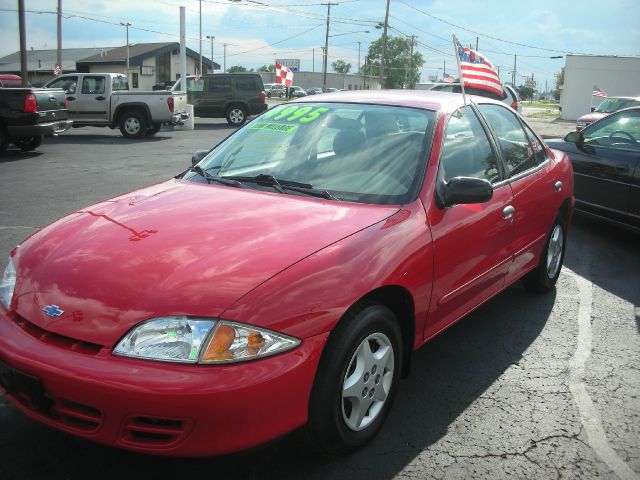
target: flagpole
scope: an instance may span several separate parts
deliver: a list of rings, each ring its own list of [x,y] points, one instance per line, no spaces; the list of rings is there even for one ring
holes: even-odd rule
[[[593,93],[595,89],[596,86],[594,85],[592,89],[592,91],[590,99],[590,112],[594,111],[593,110]]]
[[[453,41],[459,76],[460,82],[463,98],[463,103],[466,107],[466,98],[464,84],[464,80],[461,68],[459,51],[458,49],[459,43],[455,35],[456,34],[452,34]]]

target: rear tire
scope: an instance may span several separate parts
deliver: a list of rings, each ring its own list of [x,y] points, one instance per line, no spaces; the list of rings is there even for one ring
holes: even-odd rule
[[[396,317],[387,307],[373,303],[365,303],[345,315],[329,336],[320,361],[309,401],[309,420],[302,432],[311,448],[325,454],[335,455],[348,453],[361,447],[371,440],[381,428],[390,409],[397,389],[402,364],[401,333]]]
[[[135,139],[140,138],[145,135],[148,128],[146,124],[146,121],[140,113],[134,111],[126,112],[120,117],[119,128],[123,136]]]
[[[37,148],[42,144],[43,139],[43,135],[38,135],[30,137],[19,137],[13,139],[13,143],[24,152],[35,150]]]
[[[6,130],[3,126],[0,125],[0,155],[4,154],[10,142],[9,141],[9,136]]]
[[[538,266],[522,278],[522,282],[525,288],[530,291],[536,293],[545,293],[553,289],[559,277],[563,262],[566,243],[566,238],[565,225],[560,216],[557,216],[547,238]]]
[[[247,113],[244,107],[237,105],[229,107],[226,113],[226,119],[229,125],[233,126],[238,127],[244,124],[247,120]]]

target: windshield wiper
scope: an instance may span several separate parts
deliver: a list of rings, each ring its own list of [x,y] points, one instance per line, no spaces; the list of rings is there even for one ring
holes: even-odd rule
[[[340,200],[327,191],[328,190],[316,189],[310,184],[287,180],[278,179],[268,174],[261,174],[252,177],[248,176],[232,176],[218,177],[220,178],[242,182],[253,182],[270,186],[280,193],[286,193],[285,190],[293,191],[309,195],[332,200]]]
[[[222,177],[217,177],[210,174],[204,169],[198,165],[195,165],[191,167],[190,166],[189,170],[195,172],[201,176],[206,179],[207,183],[216,182],[225,185],[241,188],[243,188],[243,185],[240,181],[232,179],[226,179]],[[211,168],[216,168],[215,166]]]

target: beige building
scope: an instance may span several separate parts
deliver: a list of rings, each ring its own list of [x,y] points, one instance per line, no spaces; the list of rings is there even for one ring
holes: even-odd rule
[[[595,56],[579,55],[567,55],[566,60],[564,78],[564,84],[561,96],[562,119],[575,120],[581,116],[590,112],[590,107],[598,105],[603,99],[599,97],[591,97],[594,84],[609,96],[640,96],[640,57]]]
[[[176,81],[180,76],[180,43],[155,43],[135,44],[129,45],[129,72],[126,71],[126,59],[127,51],[126,47],[114,48],[77,61],[77,71],[87,73],[126,73],[129,79],[129,86],[131,90],[151,90],[154,85],[168,85]],[[199,54],[187,47],[187,74],[196,74],[199,67]],[[203,56],[203,74],[211,73],[215,70],[220,70],[220,65]]]

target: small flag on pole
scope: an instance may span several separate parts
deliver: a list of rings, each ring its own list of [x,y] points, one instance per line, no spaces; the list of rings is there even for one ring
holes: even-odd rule
[[[600,88],[595,85],[593,87],[592,96],[601,97],[606,98],[607,96],[606,92],[602,91]]]
[[[283,84],[287,87],[291,87],[293,83],[293,73],[288,67],[275,63],[275,71],[276,83]]]
[[[59,76],[61,73],[61,66],[56,64],[53,70],[53,74],[56,76]]]
[[[195,80],[196,82],[200,80],[201,77],[199,69],[196,69]]]
[[[444,79],[443,77],[443,82],[446,83],[453,83],[455,79],[452,75],[448,74],[445,74]]]
[[[502,85],[497,72],[487,58],[481,54],[469,48],[462,47],[457,38],[453,34],[454,45],[457,52],[457,58],[461,83],[466,87],[470,87],[489,91],[501,96],[503,95]]]

